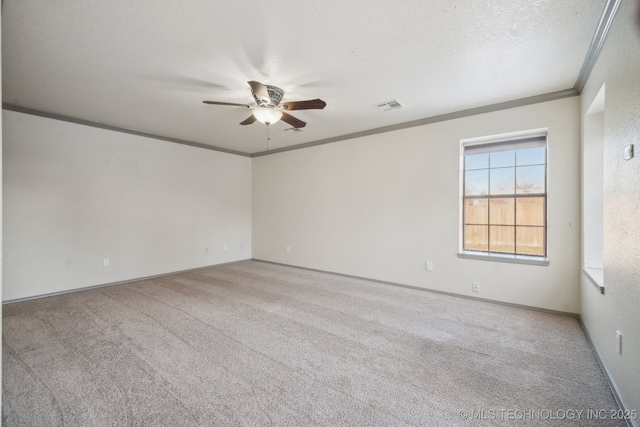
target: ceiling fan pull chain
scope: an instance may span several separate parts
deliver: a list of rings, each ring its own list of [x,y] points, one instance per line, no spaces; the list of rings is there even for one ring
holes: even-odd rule
[[[266,123],[267,140],[267,151],[269,151],[270,136],[269,129],[269,123]]]

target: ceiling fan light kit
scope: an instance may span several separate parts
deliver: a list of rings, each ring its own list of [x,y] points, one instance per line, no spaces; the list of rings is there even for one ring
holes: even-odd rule
[[[276,107],[261,107],[259,106],[254,108],[252,113],[258,121],[264,124],[268,125],[273,124],[277,122],[282,118],[283,114],[281,110]]]

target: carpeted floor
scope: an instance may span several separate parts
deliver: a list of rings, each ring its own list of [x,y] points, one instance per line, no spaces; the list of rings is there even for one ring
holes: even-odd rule
[[[188,273],[5,305],[3,309],[3,366],[2,421],[5,426],[207,425],[290,426],[623,425],[605,417],[618,408],[581,328],[574,318],[464,299],[254,261],[247,261]]]

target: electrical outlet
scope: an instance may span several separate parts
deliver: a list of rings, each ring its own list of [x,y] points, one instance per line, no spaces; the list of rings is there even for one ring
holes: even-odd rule
[[[478,293],[480,292],[479,287],[480,287],[480,283],[478,282],[472,282],[472,291]]]
[[[223,245],[223,250],[226,251],[227,251],[228,248],[226,244]]]
[[[618,354],[622,354],[622,344],[621,339],[622,341],[622,335],[620,331],[618,329],[616,332],[616,350]]]
[[[104,258],[103,261],[103,267],[110,267],[110,259],[108,258]]]
[[[209,249],[207,246],[204,251],[206,255],[207,254],[209,253]]]
[[[289,245],[287,245],[286,248],[286,252],[289,253],[291,252],[291,249]]]
[[[433,271],[433,262],[429,261],[428,260],[425,264],[425,270],[428,271]]]

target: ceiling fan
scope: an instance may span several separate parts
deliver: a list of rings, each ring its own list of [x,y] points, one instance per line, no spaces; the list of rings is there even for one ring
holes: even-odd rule
[[[287,113],[288,110],[323,109],[327,104],[323,101],[319,99],[301,101],[281,102],[284,92],[282,89],[275,86],[267,85],[254,81],[249,81],[253,97],[256,101],[256,105],[211,101],[202,101],[206,104],[230,106],[239,106],[252,109],[252,115],[239,124],[244,125],[248,125],[253,123],[257,120],[262,123],[269,125],[277,122],[281,120],[289,124],[295,128],[301,128],[306,126],[306,122],[298,119]]]

